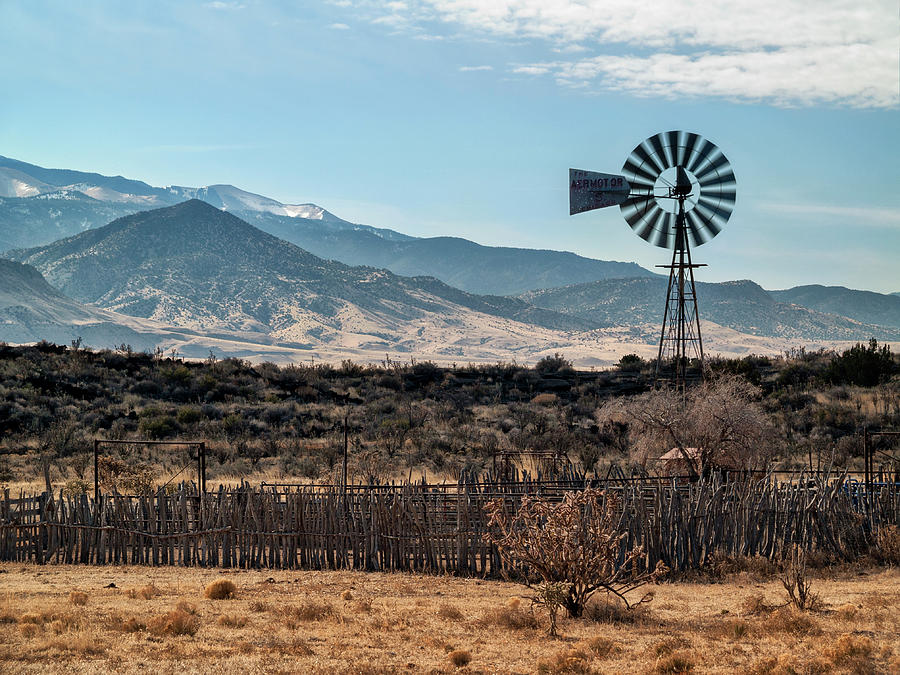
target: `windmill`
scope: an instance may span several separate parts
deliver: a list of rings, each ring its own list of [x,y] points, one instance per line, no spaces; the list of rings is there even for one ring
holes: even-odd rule
[[[634,232],[647,242],[672,251],[671,264],[657,266],[669,269],[668,285],[656,368],[658,378],[668,374],[678,384],[684,384],[690,359],[703,360],[703,347],[693,269],[706,265],[692,262],[691,247],[702,245],[717,235],[728,221],[734,206],[736,180],[728,160],[717,146],[697,134],[681,131],[670,131],[652,136],[638,145],[625,161],[620,175],[570,169],[570,215],[619,204],[623,217]]]

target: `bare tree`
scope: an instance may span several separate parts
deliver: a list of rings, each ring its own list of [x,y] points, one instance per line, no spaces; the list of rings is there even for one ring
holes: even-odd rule
[[[724,374],[683,392],[665,388],[652,391],[630,399],[618,399],[608,403],[597,411],[597,420],[601,425],[615,419],[628,423],[633,459],[642,466],[674,447],[682,450],[685,461],[691,465],[695,475],[719,465],[746,470],[763,468],[771,458],[773,449],[773,430],[758,400],[760,395],[758,388],[737,376]],[[698,457],[683,451],[688,448],[698,449]]]
[[[538,584],[540,590],[551,584],[565,584],[565,597],[563,604],[571,617],[581,616],[587,601],[594,592],[603,590],[619,598],[629,607],[628,593],[663,576],[667,570],[661,562],[652,572],[641,568],[642,547],[623,548],[623,541],[627,534],[618,530],[619,518],[617,498],[599,489],[590,488],[583,491],[567,493],[562,502],[554,503],[545,499],[524,497],[516,512],[511,512],[509,504],[500,498],[486,505],[490,528],[485,537],[497,547],[500,555],[506,565],[520,572],[526,585]],[[645,595],[638,604],[653,596]]]

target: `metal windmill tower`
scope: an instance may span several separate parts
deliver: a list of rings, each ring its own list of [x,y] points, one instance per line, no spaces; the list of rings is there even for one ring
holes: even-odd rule
[[[696,134],[682,131],[672,131],[654,135],[641,143],[631,153],[622,168],[622,176],[570,169],[570,215],[618,204],[625,219],[638,236],[659,247],[672,250],[671,264],[658,266],[669,269],[668,285],[656,366],[657,376],[670,378],[683,386],[693,359],[701,371],[704,355],[693,269],[706,265],[692,262],[691,246],[699,246],[716,236],[728,221],[734,207],[736,179],[727,158],[716,145]]]

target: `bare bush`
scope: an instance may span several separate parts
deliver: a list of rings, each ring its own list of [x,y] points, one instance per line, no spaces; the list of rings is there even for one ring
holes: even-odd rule
[[[661,562],[653,571],[642,570],[640,560],[644,551],[639,547],[622,550],[626,533],[618,531],[618,499],[598,489],[587,489],[583,491],[568,493],[560,504],[541,499],[524,498],[518,510],[512,514],[504,500],[494,500],[486,506],[490,528],[486,538],[496,546],[507,569],[516,570],[529,588],[534,583],[551,584],[564,583],[567,589],[564,605],[570,616],[580,617],[587,601],[595,591],[603,590],[620,598],[628,608],[632,606],[626,596],[630,592],[662,577],[668,571]],[[638,603],[650,599],[645,595]]]
[[[758,400],[760,391],[738,375],[720,374],[699,386],[680,392],[673,389],[657,389],[630,399],[615,398],[597,411],[596,418],[601,427],[613,421],[627,421],[632,448],[632,459],[642,466],[672,449],[698,448],[699,456],[682,453],[693,474],[698,475],[715,467],[747,470],[764,468],[772,456],[772,428]]]
[[[788,595],[790,604],[800,610],[806,610],[813,609],[818,602],[818,595],[811,591],[811,582],[807,575],[807,556],[805,550],[798,546],[794,546],[779,578]]]

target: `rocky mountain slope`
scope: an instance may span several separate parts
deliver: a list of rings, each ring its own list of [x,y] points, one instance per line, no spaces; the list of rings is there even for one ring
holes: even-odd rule
[[[554,330],[579,330],[592,327],[589,321],[533,307],[518,299],[467,294],[430,277],[408,278],[373,268],[353,267],[323,259],[265,233],[234,216],[196,199],[177,205],[124,217],[107,225],[46,246],[11,254],[18,260],[36,266],[52,284],[76,300],[134,316],[148,318],[200,331],[249,330],[296,343],[313,344],[341,340],[356,334],[358,341],[391,345],[414,344],[427,324],[434,324],[434,330],[464,328],[469,313],[480,314],[477,324],[491,318],[531,324]]]

